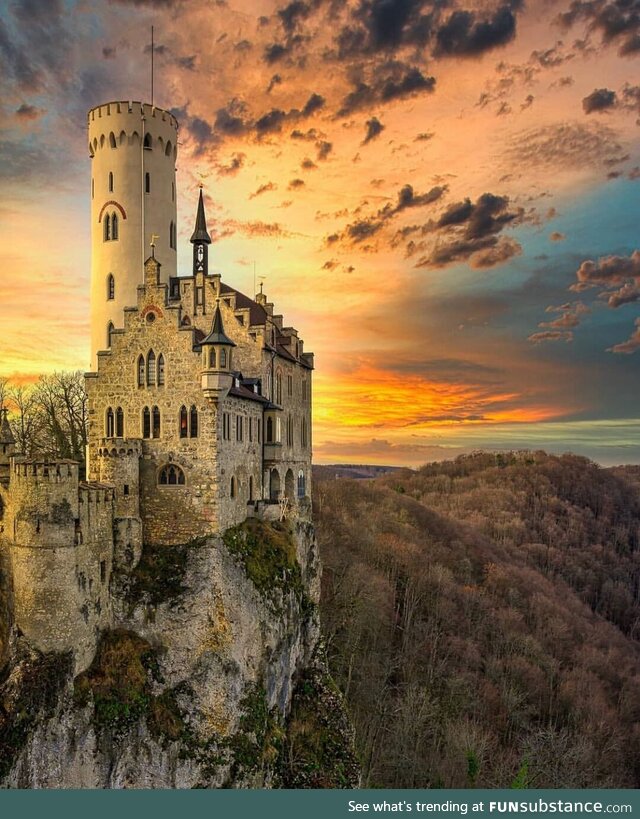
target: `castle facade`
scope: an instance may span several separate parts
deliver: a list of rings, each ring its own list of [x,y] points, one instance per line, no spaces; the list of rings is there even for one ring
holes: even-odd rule
[[[115,568],[130,569],[138,562],[144,544],[168,546],[219,533],[250,516],[309,515],[311,483],[311,382],[314,355],[305,351],[297,330],[287,325],[262,292],[248,298],[209,270],[210,239],[201,189],[192,237],[193,257],[190,275],[177,275],[176,163],[178,122],[169,112],[135,102],[112,102],[90,110],[88,117],[89,152],[91,159],[91,352],[94,370],[86,375],[89,415],[86,481],[81,478],[79,463],[67,461],[26,460],[18,452],[5,416],[0,425],[0,527],[13,559],[15,623],[41,651],[74,650],[79,671],[90,663],[99,631],[110,622],[109,582]]]

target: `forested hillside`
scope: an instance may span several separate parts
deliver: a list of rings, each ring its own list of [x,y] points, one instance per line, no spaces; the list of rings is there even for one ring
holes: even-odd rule
[[[636,467],[605,470],[577,456],[554,457],[542,453],[490,454],[482,453],[368,480],[320,480],[315,483],[316,518],[324,567],[322,618],[333,675],[345,695],[356,729],[365,785],[396,787],[640,787],[640,484]]]

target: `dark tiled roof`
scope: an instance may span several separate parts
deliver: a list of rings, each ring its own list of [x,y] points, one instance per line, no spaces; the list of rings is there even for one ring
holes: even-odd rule
[[[237,386],[232,386],[228,394],[236,397],[256,401],[263,404],[269,404],[268,400],[264,397],[256,393],[251,389],[243,385]]]
[[[212,328],[208,336],[200,341],[201,345],[210,344],[220,344],[228,346],[235,347],[235,343],[225,334],[221,314],[218,303],[216,306],[212,324]]]
[[[249,297],[226,284],[221,282],[221,294],[235,294],[236,300],[236,308],[241,309],[250,309],[250,325],[262,325],[266,323],[267,319],[267,314],[263,307]]]
[[[202,188],[200,190],[195,228],[190,240],[191,243],[202,242],[209,244],[212,242],[207,230],[203,199]]]

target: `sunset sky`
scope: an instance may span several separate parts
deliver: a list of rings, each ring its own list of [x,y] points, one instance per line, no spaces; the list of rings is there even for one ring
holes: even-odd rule
[[[212,246],[209,265],[230,284],[251,295],[255,268],[269,298],[315,354],[314,457],[317,462],[366,462],[415,465],[478,448],[536,448],[583,453],[604,464],[640,462],[640,0],[496,0],[294,0],[288,3],[249,0],[25,0],[3,3],[0,13],[0,179],[0,375],[20,382],[59,369],[89,368],[89,161],[86,143],[86,110],[105,101],[150,99],[150,25],[155,27],[155,105],[174,111],[181,125],[178,161],[179,271],[190,274],[192,230],[199,182],[204,184]]]

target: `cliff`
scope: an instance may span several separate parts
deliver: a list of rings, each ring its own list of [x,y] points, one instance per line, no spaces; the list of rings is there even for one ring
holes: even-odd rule
[[[6,787],[127,788],[266,787],[314,785],[353,786],[359,775],[351,749],[351,737],[339,696],[331,688],[319,646],[318,613],[320,570],[313,526],[302,519],[281,524],[250,519],[217,537],[171,546],[144,547],[139,562],[132,568],[115,565],[109,585],[110,624],[101,631],[92,664],[75,677],[72,652],[42,654],[11,623],[11,583],[5,555],[1,567],[0,614],[4,614],[0,642],[5,658],[0,684],[0,783]],[[301,712],[316,731],[300,730],[299,716]]]

